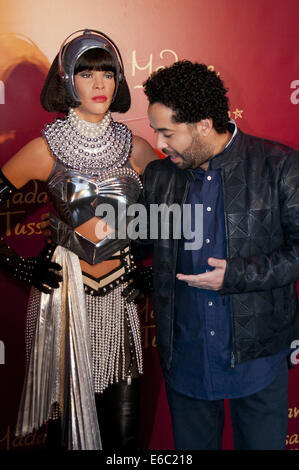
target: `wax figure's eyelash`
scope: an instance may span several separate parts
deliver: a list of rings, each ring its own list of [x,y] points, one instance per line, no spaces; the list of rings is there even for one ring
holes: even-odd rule
[[[83,77],[86,76],[90,76],[88,77],[92,76],[92,71],[81,71],[83,72],[79,72],[79,75]],[[105,72],[104,75],[105,77],[110,78],[114,78],[114,73],[112,72]]]

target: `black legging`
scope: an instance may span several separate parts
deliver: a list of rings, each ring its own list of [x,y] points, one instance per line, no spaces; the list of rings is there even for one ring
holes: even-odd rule
[[[139,436],[139,412],[140,404],[139,383],[140,379],[134,378],[129,386],[126,380],[112,385],[101,394],[96,394],[96,403],[102,442],[103,450],[120,449],[137,449],[139,444],[138,440]]]
[[[111,385],[101,394],[96,394],[95,397],[103,450],[120,449],[120,450],[133,449],[138,449],[139,441],[140,392],[140,378],[134,378],[129,386],[126,381],[120,381],[119,383]],[[46,442],[47,449],[56,450],[63,448],[61,441],[61,437],[60,420],[49,420]]]

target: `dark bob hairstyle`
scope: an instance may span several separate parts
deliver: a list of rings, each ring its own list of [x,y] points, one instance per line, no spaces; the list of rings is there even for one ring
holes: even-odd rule
[[[54,60],[51,66],[45,81],[40,97],[41,104],[46,111],[62,113],[68,113],[69,109],[78,107],[81,103],[73,100],[69,95],[64,83],[61,79],[58,70],[58,54]],[[98,48],[86,50],[78,60],[75,67],[75,74],[84,70],[111,71],[115,73],[115,65],[112,56],[105,50]],[[125,77],[120,80],[116,95],[110,107],[110,111],[115,112],[124,113],[130,109],[131,101],[130,92]]]

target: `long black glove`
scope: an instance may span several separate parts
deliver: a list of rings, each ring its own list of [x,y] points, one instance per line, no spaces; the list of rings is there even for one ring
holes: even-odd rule
[[[122,294],[128,302],[134,302],[138,303],[143,300],[148,293],[152,292],[153,288],[152,267],[142,268],[136,268],[130,272],[125,275],[124,280],[129,282],[128,286],[123,290]]]
[[[51,293],[51,288],[55,288],[59,287],[59,282],[62,281],[62,276],[56,272],[62,269],[60,265],[54,262],[50,261],[50,257],[48,255],[48,246],[46,246],[38,257],[24,258],[17,255],[9,246],[5,244],[3,238],[0,239],[0,267],[3,268],[17,279],[34,286],[39,290],[45,293]]]

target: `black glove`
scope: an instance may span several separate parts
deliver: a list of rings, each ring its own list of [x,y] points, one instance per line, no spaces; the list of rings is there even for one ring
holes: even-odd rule
[[[62,281],[62,276],[54,271],[59,271],[62,269],[60,265],[51,261],[50,262],[49,246],[46,246],[38,257],[33,257],[25,259],[19,256],[8,246],[4,242],[1,237],[0,244],[0,266],[2,267],[16,278],[34,286],[43,293],[51,293],[51,288],[55,288],[59,287],[59,282]]]
[[[124,276],[124,281],[128,281],[129,283],[122,293],[122,294],[128,302],[134,302],[138,303],[143,300],[148,293],[152,292],[153,288],[152,267],[146,268],[136,268]]]

